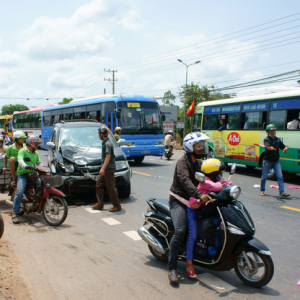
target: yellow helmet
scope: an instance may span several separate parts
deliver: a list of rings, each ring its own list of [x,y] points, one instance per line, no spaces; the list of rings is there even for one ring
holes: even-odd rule
[[[215,172],[217,172],[225,170],[225,164],[221,161],[217,159],[213,158],[209,158],[211,159],[204,160],[202,163],[201,167],[201,171],[205,174],[209,174]]]

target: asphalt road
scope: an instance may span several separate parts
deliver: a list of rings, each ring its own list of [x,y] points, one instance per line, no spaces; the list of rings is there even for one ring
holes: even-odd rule
[[[151,197],[168,198],[169,191],[177,159],[182,155],[182,151],[176,151],[170,162],[164,158],[161,162],[158,157],[147,157],[141,165],[130,163],[133,170],[132,185],[132,193],[129,199],[121,199],[122,211],[114,213],[107,212],[111,205],[109,201],[105,204],[104,211],[94,212],[89,209],[96,198],[92,195],[85,195],[69,200],[69,214],[64,224],[59,227],[49,227],[40,215],[27,215],[22,217],[22,224],[12,226],[10,216],[11,209],[0,200],[0,209],[4,216],[6,228],[3,238],[8,242],[19,259],[18,270],[32,294],[32,299],[184,299],[215,299],[222,297],[233,299],[299,299],[300,289],[296,284],[300,279],[300,263],[299,259],[300,239],[300,191],[289,189],[290,185],[300,185],[300,180],[285,182],[286,192],[290,192],[291,198],[282,200],[278,196],[278,190],[267,186],[277,182],[267,182],[266,197],[259,197],[257,189],[252,188],[254,184],[260,184],[260,170],[249,170],[242,166],[238,166],[236,174],[232,177],[234,183],[241,186],[243,193],[240,198],[250,213],[256,225],[256,237],[262,241],[271,249],[275,268],[273,280],[265,287],[258,289],[247,287],[238,279],[233,270],[226,272],[215,272],[195,267],[199,280],[191,281],[186,274],[184,264],[179,262],[179,271],[181,278],[179,287],[175,288],[169,285],[166,264],[158,261],[151,255],[145,242],[139,239],[136,232],[143,223],[142,214],[148,208],[145,200]],[[41,160],[46,159],[47,151],[40,151]],[[288,209],[281,206],[293,208],[299,211]]]

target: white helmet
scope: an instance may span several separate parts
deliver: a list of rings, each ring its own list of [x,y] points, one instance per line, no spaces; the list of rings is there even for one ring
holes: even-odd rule
[[[209,140],[209,137],[204,134],[198,132],[194,132],[187,135],[186,136],[183,141],[183,147],[186,152],[187,153],[192,154],[194,151],[193,146],[201,141],[204,141]]]
[[[122,130],[122,128],[120,127],[116,127],[115,130],[116,132]]]
[[[173,131],[171,130],[168,131],[169,134],[173,134]]]

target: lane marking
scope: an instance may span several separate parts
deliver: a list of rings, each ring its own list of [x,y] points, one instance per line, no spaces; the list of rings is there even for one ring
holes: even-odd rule
[[[300,209],[286,206],[279,206],[282,208],[295,211],[300,212]]]
[[[237,288],[233,286],[215,276],[209,273],[204,273],[199,275],[198,274],[197,278],[200,281],[209,286],[215,290],[220,293],[228,292],[233,290]]]
[[[90,213],[94,214],[97,213],[101,213],[101,211],[99,210],[95,210],[91,208],[86,208],[84,209]]]
[[[143,239],[139,236],[138,232],[134,231],[126,231],[128,232],[123,232],[126,236],[127,234],[127,236],[135,241],[141,240]]]
[[[148,174],[135,171],[131,171],[134,173],[135,173],[147,176],[153,176],[149,174]]]
[[[116,225],[121,224],[121,223],[113,218],[102,218],[103,221],[110,225]]]

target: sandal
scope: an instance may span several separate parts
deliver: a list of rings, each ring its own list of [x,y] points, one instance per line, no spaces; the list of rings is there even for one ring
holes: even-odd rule
[[[12,223],[15,224],[19,224],[20,223],[18,218],[17,217],[17,216],[13,217],[12,218]]]
[[[197,275],[194,270],[190,271],[187,270],[187,273],[190,278],[196,278],[197,276]],[[189,267],[193,267],[193,264],[187,264],[184,266]]]
[[[262,191],[258,194],[261,196],[265,196],[265,195],[264,191]]]
[[[290,194],[284,193],[281,195],[280,194],[280,198],[286,198],[290,196]]]

